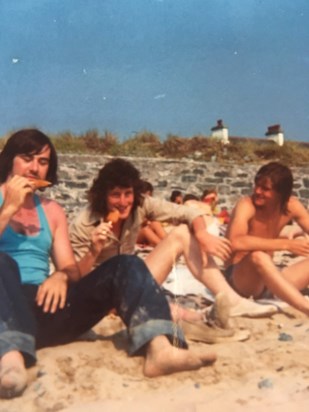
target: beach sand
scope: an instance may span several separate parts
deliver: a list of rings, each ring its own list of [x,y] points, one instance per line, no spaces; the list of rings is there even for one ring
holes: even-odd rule
[[[85,339],[70,344],[38,350],[38,364],[29,370],[30,383],[22,397],[11,400],[0,400],[0,412],[60,412],[92,412],[145,411],[152,412],[160,410],[169,412],[242,411],[300,412],[309,410],[309,325],[308,318],[289,307],[284,307],[284,313],[278,313],[269,318],[257,319],[237,318],[231,319],[234,327],[249,329],[251,333],[250,339],[244,342],[229,342],[211,345],[193,342],[189,342],[191,348],[195,350],[204,349],[215,350],[219,359],[212,365],[193,372],[184,372],[153,379],[145,378],[142,373],[143,356],[129,357],[126,352],[127,338],[121,321],[117,316],[111,315],[102,320]]]

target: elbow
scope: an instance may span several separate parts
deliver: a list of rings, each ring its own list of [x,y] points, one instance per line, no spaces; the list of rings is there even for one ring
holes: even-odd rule
[[[243,247],[241,239],[237,238],[232,238],[231,240],[230,238],[232,252],[236,252],[243,249]]]

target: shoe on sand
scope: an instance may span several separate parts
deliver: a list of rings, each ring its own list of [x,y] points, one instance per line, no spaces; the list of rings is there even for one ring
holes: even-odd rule
[[[17,366],[13,366],[5,369],[1,369],[0,374],[0,398],[10,399],[21,395],[25,389],[27,385],[27,374],[26,370],[22,367]]]
[[[215,326],[219,328],[227,329],[230,327],[229,324],[230,311],[231,309],[229,301],[226,295],[222,291],[216,295],[214,303],[204,311],[204,320],[207,325],[211,326]]]
[[[211,344],[228,342],[243,341],[247,340],[250,336],[250,332],[247,330],[241,330],[225,329],[214,326],[209,326],[202,321],[192,322],[181,320],[180,325],[184,332],[185,336],[188,340],[206,343]]]
[[[278,308],[274,305],[258,303],[252,300],[244,298],[241,298],[240,302],[236,305],[230,307],[230,317],[247,317],[251,318],[268,317],[278,312]]]

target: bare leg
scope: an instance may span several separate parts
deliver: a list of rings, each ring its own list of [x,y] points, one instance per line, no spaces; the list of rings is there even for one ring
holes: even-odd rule
[[[141,228],[137,239],[137,243],[144,243],[153,246],[155,246],[160,243],[161,240],[153,230],[148,226],[144,226],[146,227]]]
[[[281,271],[282,276],[299,290],[301,290],[309,286],[309,258],[306,258],[296,263],[289,266],[288,266]]]
[[[0,362],[0,397],[5,398],[12,398],[18,396],[23,392],[27,385],[27,373],[25,367],[24,359],[20,352],[16,351],[11,351],[3,355]]]
[[[181,349],[171,345],[166,336],[158,336],[149,343],[146,350],[146,354],[143,373],[148,377],[157,377],[183,371],[196,370],[212,363],[216,360],[216,354],[212,352],[196,354],[190,350]]]
[[[222,292],[226,295],[231,305],[231,316],[267,316],[276,312],[275,306],[267,305],[259,305],[241,297],[234,290],[227,282],[211,256],[207,256],[207,262],[204,262],[198,242],[188,229],[187,225],[180,225],[173,230],[162,240],[146,258],[145,261],[150,271],[158,283],[161,284],[165,281],[173,266],[181,254],[183,254],[187,265],[194,277],[202,283],[215,295]]]
[[[151,221],[150,224],[151,229],[153,230],[160,239],[160,240],[164,239],[167,235],[167,234],[162,226],[161,222],[155,221]]]
[[[162,284],[166,279],[177,259],[182,253],[185,257],[186,263],[191,273],[216,295],[220,292],[224,292],[232,305],[236,304],[240,298],[236,292],[231,288],[216,265],[213,259],[208,256],[208,261],[205,266],[199,245],[195,238],[190,232],[187,225],[180,225],[171,232],[160,243],[146,258],[145,261],[150,271],[159,284]]]
[[[233,281],[238,291],[246,296],[258,296],[263,290],[265,286],[275,295],[297,309],[309,316],[309,302],[298,290],[308,285],[309,281],[308,259],[286,268],[282,273],[277,269],[270,256],[264,252],[256,251],[246,256],[240,263],[236,265],[233,274]]]

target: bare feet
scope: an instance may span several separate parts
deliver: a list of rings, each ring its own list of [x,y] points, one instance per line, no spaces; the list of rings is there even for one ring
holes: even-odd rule
[[[0,364],[0,398],[5,398],[7,399],[19,396],[22,394],[27,385],[27,373],[25,368],[24,359],[20,352],[16,351],[10,351],[4,355],[1,359]]]
[[[166,336],[157,336],[148,344],[143,371],[146,377],[157,377],[183,371],[195,370],[215,362],[216,358],[216,354],[213,352],[205,352],[198,354],[193,353],[192,351],[178,348],[171,345]]]

